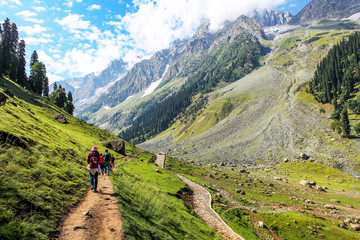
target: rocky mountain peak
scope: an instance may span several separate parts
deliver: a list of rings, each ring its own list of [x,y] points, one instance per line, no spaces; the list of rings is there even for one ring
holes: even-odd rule
[[[350,17],[352,15],[360,12],[360,0],[313,0],[305,6],[289,23],[295,25],[308,25],[315,24],[323,20],[339,20]]]
[[[253,17],[261,26],[266,27],[287,24],[293,17],[292,13],[280,11],[272,9],[266,9],[268,10],[260,11],[255,11]]]

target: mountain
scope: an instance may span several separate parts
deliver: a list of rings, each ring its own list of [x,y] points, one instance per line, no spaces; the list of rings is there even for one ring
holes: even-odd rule
[[[209,22],[205,21],[198,29],[195,35],[191,38],[187,40],[175,41],[171,48],[163,50],[155,54],[151,59],[143,61],[135,65],[125,77],[116,83],[109,93],[103,96],[96,102],[79,114],[81,118],[113,131],[127,128],[135,118],[139,117],[148,108],[144,105],[153,105],[147,96],[155,90],[162,93],[155,94],[155,98],[164,100],[179,89],[185,84],[192,84],[188,80],[192,78],[197,78],[207,74],[207,71],[212,71],[212,77],[208,76],[207,81],[215,81],[210,84],[217,85],[225,75],[221,74],[228,74],[227,81],[232,81],[238,75],[242,75],[250,71],[259,63],[255,59],[259,55],[253,54],[262,50],[256,38],[261,38],[264,34],[260,25],[253,20],[243,16],[232,23],[227,23],[226,27],[215,32],[209,32]],[[144,106],[135,112],[131,111],[134,105],[140,105]],[[231,68],[235,70],[231,74],[223,72],[227,68]],[[204,88],[211,83],[204,82]],[[246,54],[245,59],[239,56]],[[214,57],[220,53],[221,57]],[[221,67],[222,71],[218,71]]]
[[[284,25],[288,23],[293,17],[293,15],[292,14],[288,12],[284,12],[276,10],[270,9],[272,10],[268,9],[261,12],[257,11],[256,11],[253,17],[261,26],[266,27],[280,25]]]
[[[71,91],[73,95],[75,108],[75,115],[80,111],[85,108],[92,103],[97,99],[103,94],[107,92],[109,88],[110,88],[128,72],[127,64],[121,60],[115,60],[110,63],[107,68],[102,71],[98,73],[92,73],[80,78],[67,79],[63,81],[58,81],[57,84],[65,87],[66,91]],[[54,82],[50,86],[50,90],[54,90],[53,89]]]
[[[313,0],[305,6],[301,11],[292,18],[289,24],[296,25],[304,25],[315,24],[323,20],[340,20],[351,17],[351,16],[360,12],[360,2],[357,0]]]

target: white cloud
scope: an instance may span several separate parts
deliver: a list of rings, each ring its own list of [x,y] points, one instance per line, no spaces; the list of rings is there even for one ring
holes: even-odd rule
[[[73,2],[67,2],[63,4],[70,8],[72,8],[73,4]]]
[[[46,8],[42,7],[34,7],[36,6],[32,7],[36,12],[41,12],[46,11]]]
[[[30,22],[38,23],[39,24],[44,22],[44,20],[42,20],[34,18],[32,18],[37,16],[37,14],[38,13],[27,10],[25,10],[17,13],[15,14],[18,16],[24,17],[23,18],[24,20]]]
[[[23,5],[21,1],[19,0],[7,0],[9,1],[4,0],[0,0],[0,6],[7,5],[10,3],[10,4],[13,3],[17,4],[17,5],[21,6]]]
[[[63,28],[63,29],[68,30],[68,31],[73,33],[77,33],[77,31],[75,30],[82,29],[89,29],[90,25],[90,21],[84,21],[80,19],[84,16],[83,15],[73,14],[69,14],[69,15],[65,17],[61,20],[57,19],[55,19],[55,22],[59,23]]]
[[[93,10],[100,10],[101,8],[101,6],[96,4],[94,4],[90,6],[86,9],[90,11]]]
[[[35,24],[34,26],[21,26],[17,29],[20,31],[23,31],[24,32],[28,35],[32,35],[36,34],[41,33],[47,30],[45,27],[41,27],[39,24]]]

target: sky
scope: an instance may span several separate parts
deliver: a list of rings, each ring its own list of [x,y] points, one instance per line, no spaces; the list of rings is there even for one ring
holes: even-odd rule
[[[169,47],[173,41],[190,37],[195,33],[196,28],[203,19],[209,19],[211,24],[211,30],[216,30],[222,27],[223,21],[232,21],[241,15],[250,15],[254,10],[273,9],[288,11],[294,15],[300,11],[311,0],[0,0],[0,22],[3,23],[6,18],[17,25],[20,39],[24,39],[26,44],[26,52],[27,64],[30,60],[31,54],[36,50],[39,56],[39,60],[45,64],[50,83],[74,77],[81,77],[87,74],[104,70],[112,60],[122,59],[129,63],[129,67],[143,59],[148,58],[157,51]]]

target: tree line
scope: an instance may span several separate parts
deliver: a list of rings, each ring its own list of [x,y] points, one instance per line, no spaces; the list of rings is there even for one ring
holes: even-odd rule
[[[329,103],[333,105],[335,109],[331,117],[334,121],[330,124],[332,129],[337,131],[345,137],[349,137],[351,130],[348,115],[348,109],[352,110],[355,114],[360,114],[360,98],[352,99],[358,91],[357,86],[360,81],[360,34],[356,32],[334,46],[323,60],[319,63],[312,79],[309,84],[309,91],[319,103]],[[360,133],[360,125],[355,127],[356,132]]]
[[[71,96],[71,102],[69,102],[69,98],[58,97],[60,91],[65,91],[65,89],[60,90],[56,93],[49,94],[49,81],[47,75],[45,64],[39,61],[37,51],[32,52],[30,63],[30,76],[27,76],[26,67],[26,50],[25,52],[26,45],[24,40],[19,40],[19,35],[16,23],[11,23],[9,19],[7,18],[2,25],[0,25],[0,76],[7,76],[21,86],[43,97],[51,100],[51,101],[71,114],[73,113],[74,107],[72,103],[72,96],[70,91],[69,93]],[[60,99],[65,102],[60,103]]]

